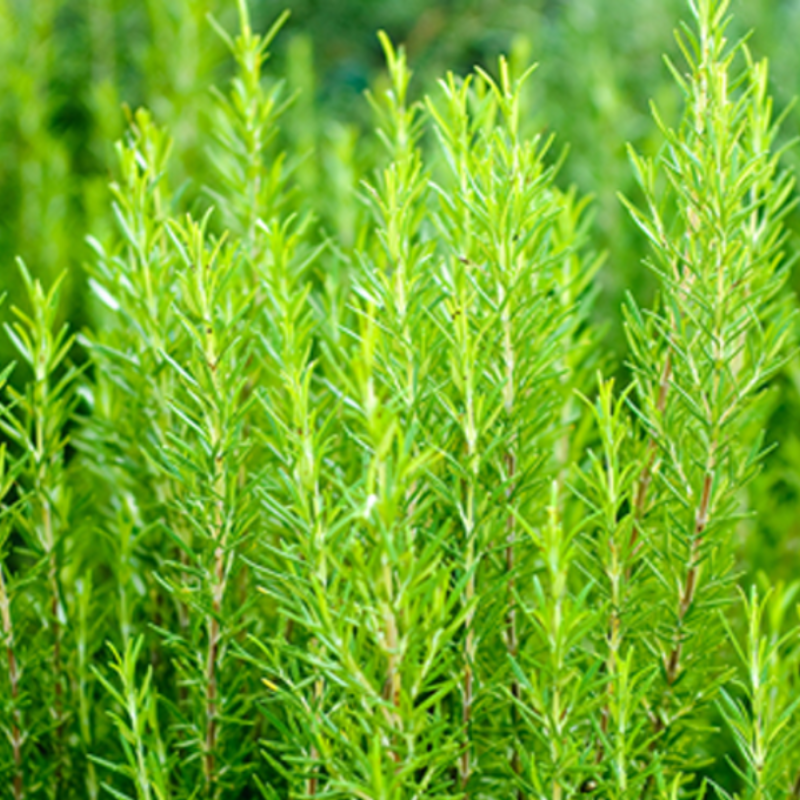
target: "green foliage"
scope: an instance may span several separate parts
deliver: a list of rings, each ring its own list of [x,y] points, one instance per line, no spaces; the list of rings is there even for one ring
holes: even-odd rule
[[[244,0],[209,24],[235,68],[227,89],[199,92],[202,2],[146,3],[167,75],[188,81],[127,116],[107,209],[39,219],[60,254],[41,265],[76,259],[78,218],[92,216],[85,326],[62,323],[61,277],[49,289],[20,262],[21,301],[4,328],[18,361],[2,369],[0,421],[0,797],[165,800],[197,798],[525,798],[785,798],[800,794],[797,582],[781,582],[780,554],[792,553],[783,516],[764,522],[766,512],[796,508],[778,489],[796,484],[796,446],[774,452],[776,419],[793,423],[795,301],[786,285],[794,258],[787,228],[796,198],[770,96],[766,63],[755,61],[743,41],[730,43],[727,0],[695,0],[677,38],[683,63],[667,65],[682,100],[680,114],[658,99],[650,145],[630,147],[631,176],[616,185],[629,229],[609,258],[597,254],[620,222],[595,224],[591,202],[566,179],[576,162],[531,120],[530,89],[540,77],[523,65],[522,44],[492,72],[448,73],[417,101],[406,51],[379,33],[388,72],[367,92],[364,116],[345,126],[319,111],[307,39],[293,39],[285,83],[266,67],[286,15],[258,35]],[[628,348],[615,355],[599,319],[613,306],[599,290],[601,274],[625,281],[636,229],[647,242],[655,298],[645,303],[636,284],[621,315]],[[780,539],[771,554],[753,558],[767,529]],[[42,183],[29,202],[55,202],[56,191]],[[59,155],[39,156],[43,182]],[[43,127],[25,128],[47,150]],[[97,1],[89,12],[102,16],[112,5]]]

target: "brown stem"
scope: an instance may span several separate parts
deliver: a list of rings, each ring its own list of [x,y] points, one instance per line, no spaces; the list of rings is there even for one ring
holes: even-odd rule
[[[214,455],[213,482],[214,509],[213,514],[213,537],[215,541],[214,562],[212,585],[212,612],[208,621],[209,636],[206,669],[206,735],[204,759],[204,771],[209,797],[216,781],[215,752],[217,742],[218,682],[221,631],[219,623],[226,586],[225,573],[225,558],[226,530],[224,514],[227,482],[226,465],[222,449],[223,433],[225,425],[224,417],[217,408],[212,431],[212,438]],[[206,328],[205,358],[216,390],[221,391],[219,372],[219,357],[213,325],[208,321]],[[209,321],[211,317],[206,308],[206,317]]]
[[[461,757],[460,781],[462,789],[465,793],[464,798],[468,800],[469,796],[466,790],[471,771],[470,746],[469,730],[471,721],[473,694],[473,674],[470,656],[473,648],[473,635],[470,630],[467,635],[466,649],[468,654],[464,677],[462,708],[462,720],[465,728],[466,736],[465,747]]]
[[[6,648],[12,704],[12,716],[11,739],[14,763],[14,775],[12,784],[13,800],[21,800],[24,796],[24,789],[22,763],[22,731],[21,713],[18,706],[19,690],[19,675],[14,647],[14,633],[10,607],[10,601],[6,588],[4,573],[0,565],[0,620],[2,624],[4,637],[6,641]]]
[[[393,590],[391,568],[387,562],[383,570],[384,587],[387,595],[384,616],[386,643],[388,654],[387,674],[384,692],[385,697],[395,710],[399,708],[401,691],[401,676],[396,653],[399,643],[397,620],[393,611]],[[400,764],[400,755],[393,741],[389,743],[390,755],[394,762]],[[399,715],[393,711],[390,715],[391,730],[396,732],[400,726]]]
[[[707,527],[713,481],[714,460],[717,442],[712,443],[704,480],[700,502],[695,515],[694,534],[687,566],[686,581],[679,598],[678,615],[678,627],[679,629],[694,600],[699,578],[699,565],[697,561],[704,533]],[[678,631],[673,647],[666,661],[666,674],[668,685],[673,685],[679,675],[683,650],[683,645]],[[653,728],[656,736],[664,730],[664,721],[656,712],[653,716]],[[649,792],[654,779],[650,775],[643,787],[640,797],[645,798]],[[651,752],[655,752],[656,738],[650,745]]]
[[[655,438],[651,437],[647,444],[647,455],[636,485],[633,508],[634,521],[629,544],[629,558],[624,570],[625,580],[631,579],[631,563],[630,556],[635,552],[640,535],[640,524],[646,510],[649,489],[654,475],[655,461],[659,450]],[[610,615],[608,637],[610,651],[607,667],[609,673],[615,669],[612,662],[618,649],[621,624],[619,613],[619,591],[613,601]],[[664,414],[672,368],[670,353],[666,357],[659,385],[659,392],[656,407],[659,414]],[[606,701],[601,712],[601,731],[607,732],[609,721],[609,709]],[[603,761],[604,753],[602,742],[598,742],[595,761],[599,764]],[[614,559],[620,557],[613,540],[609,546]],[[613,693],[613,685],[610,681],[606,689],[609,695]]]
[[[649,749],[651,756],[655,753],[658,735],[664,730],[664,723],[658,715],[651,715],[652,719],[653,729],[656,735],[649,745]],[[649,793],[654,781],[652,772],[645,781],[640,796],[640,800],[644,800]]]
[[[205,755],[204,760],[206,782],[210,787],[216,779],[214,753],[217,735],[217,680],[220,634],[219,616],[221,612],[224,589],[224,549],[218,544],[215,553],[215,583],[212,607],[213,612],[209,621],[209,643],[206,670],[206,709],[207,721]]]
[[[312,773],[307,782],[307,789],[306,794],[310,797],[316,796],[318,789],[318,777],[316,773]],[[318,706],[321,700],[324,687],[324,682],[321,680],[316,680],[314,688],[315,702]],[[319,757],[319,753],[316,747],[312,743],[309,753],[312,763],[316,761]]]
[[[318,779],[315,773],[312,776],[308,778],[307,785],[307,794],[312,797],[316,795],[318,790]],[[310,750],[311,759],[315,761],[318,757],[318,752],[313,744]]]
[[[685,584],[679,599],[678,616],[679,629],[694,600],[699,576],[699,566],[697,562],[704,532],[707,526],[713,475],[710,467],[704,478],[701,499],[695,516],[694,533],[689,559],[687,563],[687,572]],[[679,633],[667,661],[667,680],[670,685],[674,683],[680,671],[680,664],[682,653],[682,643]],[[709,464],[713,466],[713,455],[713,446]]]
[[[206,671],[206,708],[207,724],[204,762],[206,779],[209,791],[216,779],[214,752],[217,740],[218,682],[218,666],[221,632],[219,622],[225,590],[225,535],[223,517],[223,510],[225,483],[225,473],[222,457],[219,452],[215,458],[215,480],[214,484],[216,497],[214,526],[217,545],[214,554],[214,578],[212,604],[212,613],[209,620],[209,638]]]
[[[712,443],[704,480],[701,497],[695,516],[694,533],[691,549],[687,565],[686,581],[679,598],[678,615],[678,627],[679,629],[694,600],[699,578],[699,565],[697,561],[704,534],[708,524],[713,478],[714,460],[717,442]],[[678,631],[672,650],[666,660],[666,675],[668,684],[673,685],[679,675],[683,650],[683,645]],[[653,716],[653,728],[656,736],[664,730],[664,722],[656,712]],[[645,799],[652,785],[653,777],[649,776],[643,787],[640,797]],[[651,752],[655,750],[656,738],[650,745]]]
[[[634,522],[629,545],[632,553],[640,536],[640,523],[646,509],[649,488],[653,479],[655,460],[659,449],[655,438],[651,437],[647,446],[648,454],[643,468],[638,480],[636,494],[634,500]],[[660,415],[664,413],[672,370],[671,361],[671,354],[667,353],[661,377],[656,408]],[[630,565],[626,572],[626,577],[630,577]]]
[[[630,579],[632,568],[631,555],[635,553],[640,536],[640,525],[646,511],[649,489],[654,475],[655,463],[658,452],[658,444],[652,435],[647,444],[647,455],[636,485],[633,507],[633,516],[634,520],[629,545],[629,556],[624,570],[625,580]],[[612,607],[608,635],[611,651],[607,665],[608,672],[612,671],[611,661],[618,649],[620,631],[619,602],[613,602]],[[672,371],[671,360],[671,353],[667,352],[659,384],[659,390],[656,407],[659,414],[664,414]],[[609,718],[608,701],[601,710],[601,729],[604,733],[608,730]],[[598,765],[603,761],[604,753],[603,743],[598,741],[595,760]],[[613,557],[618,556],[616,547],[612,541],[610,547]],[[609,696],[613,691],[613,684],[609,682],[607,689]]]

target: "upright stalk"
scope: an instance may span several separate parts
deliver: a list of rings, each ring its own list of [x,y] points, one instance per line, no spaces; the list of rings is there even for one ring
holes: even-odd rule
[[[14,632],[10,603],[4,571],[4,566],[0,563],[0,620],[6,645],[6,652],[12,709],[11,741],[14,765],[14,771],[12,783],[13,800],[24,800],[24,779],[22,753],[23,736],[21,711],[18,704],[19,698],[19,676],[15,651]]]
[[[514,514],[509,510],[506,523],[506,539],[505,566],[508,577],[506,626],[505,635],[506,647],[512,659],[517,659],[519,654],[515,591],[515,566],[516,524]],[[521,698],[520,683],[515,674],[511,680],[511,693],[512,697],[511,716],[512,727],[516,731],[519,724],[519,713],[518,704]],[[505,455],[506,470],[509,483],[506,493],[507,503],[511,503],[514,491],[514,481],[516,470],[516,457],[512,450]],[[521,761],[519,751],[519,745],[515,742],[513,746],[511,761],[512,770],[518,776],[521,772]],[[518,800],[522,800],[524,793],[520,788],[517,793]]]
[[[467,611],[464,623],[465,634],[464,657],[464,670],[462,694],[462,723],[464,727],[465,743],[461,759],[460,774],[460,782],[465,798],[469,798],[468,786],[472,771],[472,722],[474,695],[474,675],[476,651],[473,624],[475,613],[476,583],[475,577],[476,563],[475,530],[475,491],[476,471],[474,466],[468,473],[463,491],[462,511],[466,549],[464,568],[468,575],[463,603]],[[467,463],[471,465],[475,464],[474,444],[468,440],[466,445],[467,449]],[[472,423],[472,393],[467,389],[467,411],[468,425]]]
[[[49,590],[49,607],[52,630],[51,664],[53,687],[53,702],[51,711],[55,724],[56,741],[55,739],[56,757],[55,784],[58,792],[62,778],[62,762],[64,754],[64,708],[62,666],[61,596],[59,581],[60,565],[53,527],[52,511],[49,496],[55,487],[51,470],[51,462],[55,454],[50,451],[46,426],[53,424],[46,418],[50,411],[49,385],[51,377],[51,367],[47,359],[47,351],[42,350],[43,357],[37,360],[34,374],[35,442],[34,456],[36,467],[35,489],[38,511],[41,541],[47,555],[47,583]],[[42,332],[41,346],[47,348],[46,333]]]
[[[71,419],[75,404],[74,382],[78,372],[66,363],[74,340],[66,326],[55,328],[59,307],[60,279],[47,292],[38,280],[34,280],[20,261],[20,271],[32,312],[28,314],[15,307],[16,322],[5,327],[21,357],[31,369],[33,379],[28,385],[24,396],[10,390],[15,401],[14,409],[5,415],[3,426],[6,433],[21,447],[20,480],[25,488],[16,519],[38,551],[44,602],[47,611],[48,647],[47,669],[48,711],[54,726],[47,740],[52,749],[53,769],[53,787],[56,794],[62,791],[67,761],[67,721],[65,703],[68,686],[65,681],[62,649],[64,640],[60,550],[64,526],[69,523],[69,494],[65,491],[64,452],[65,447],[64,430]]]
[[[649,439],[633,505],[632,546],[640,546],[649,494],[656,493],[647,530],[648,570],[652,570],[661,600],[651,611],[651,626],[663,631],[652,638],[650,648],[659,654],[662,679],[648,700],[654,734],[642,797],[651,791],[660,750],[714,694],[721,674],[705,642],[719,632],[719,618],[709,611],[730,600],[733,525],[738,492],[756,472],[759,442],[750,436],[750,420],[759,405],[762,386],[782,365],[791,319],[779,297],[786,274],[784,220],[794,179],[779,168],[778,155],[769,151],[777,131],[766,92],[766,68],[753,62],[743,45],[727,46],[726,37],[728,0],[699,0],[691,5],[696,29],[686,28],[677,38],[688,65],[687,75],[671,69],[687,100],[683,118],[677,129],[670,128],[654,113],[666,145],[659,160],[630,155],[647,203],[646,213],[625,202],[652,246],[664,300],[646,320],[633,303],[629,304],[628,331],[634,359],[640,418]],[[741,78],[733,78],[736,59],[744,63]]]
[[[206,666],[206,712],[207,724],[204,763],[206,782],[212,786],[215,781],[215,767],[214,756],[217,734],[217,680],[220,638],[220,621],[225,588],[225,562],[226,528],[223,517],[226,492],[226,480],[221,421],[217,416],[212,426],[210,441],[214,472],[212,481],[214,497],[213,508],[213,528],[214,554],[212,587],[212,612],[207,621],[208,639]],[[218,394],[227,388],[220,385],[218,373],[218,356],[216,350],[216,341],[210,309],[205,309],[206,315],[205,357],[214,392]]]

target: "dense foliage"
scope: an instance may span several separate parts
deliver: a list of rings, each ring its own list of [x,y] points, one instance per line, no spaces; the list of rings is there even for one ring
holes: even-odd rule
[[[203,3],[146,4],[171,77],[192,85],[149,95],[153,108],[128,111],[108,195],[97,167],[65,162],[90,156],[46,128],[38,106],[13,108],[9,116],[39,149],[6,168],[20,200],[6,238],[24,251],[4,309],[9,350],[0,409],[0,795],[11,798],[366,798],[783,798],[800,796],[797,581],[791,581],[799,452],[794,442],[796,302],[788,284],[795,249],[788,233],[796,192],[769,90],[767,67],[733,34],[726,0],[695,0],[677,37],[680,60],[666,60],[676,99],[659,91],[649,128],[629,149],[627,179],[614,158],[591,169],[604,196],[621,189],[614,213],[603,199],[597,224],[590,199],[569,182],[604,145],[569,156],[539,117],[559,100],[535,102],[537,77],[518,38],[509,57],[416,91],[404,50],[379,34],[386,67],[349,124],[334,121],[347,99],[316,96],[309,39],[297,36],[284,59],[287,81],[267,69],[268,51],[284,37],[285,14],[257,33],[244,0],[205,21]],[[235,70],[221,89],[200,93],[206,27],[227,51]],[[36,19],[6,3],[5,28],[69,21],[73,6],[46,0]],[[119,87],[97,77],[92,118],[112,128]],[[600,287],[622,283],[646,269],[620,307]],[[95,2],[88,19],[100,26],[114,5]],[[29,64],[16,78],[43,79]],[[622,131],[604,133],[622,149]]]

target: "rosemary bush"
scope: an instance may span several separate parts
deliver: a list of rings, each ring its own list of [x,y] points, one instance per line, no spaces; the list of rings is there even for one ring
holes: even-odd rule
[[[387,73],[366,95],[374,133],[333,126],[324,140],[301,122],[316,115],[305,40],[295,40],[289,87],[266,67],[286,15],[260,35],[238,0],[238,30],[209,18],[236,69],[228,85],[181,107],[179,126],[209,121],[175,143],[156,110],[129,111],[107,206],[98,216],[85,271],[91,320],[74,334],[59,305],[66,274],[53,281],[17,266],[25,301],[5,306],[7,339],[17,358],[2,369],[0,476],[0,795],[10,798],[181,800],[192,798],[515,798],[783,798],[800,796],[797,597],[800,584],[757,552],[770,530],[770,497],[797,480],[798,450],[774,420],[792,425],[796,302],[786,284],[793,259],[787,223],[796,200],[764,63],[730,36],[727,0],[693,0],[677,36],[682,62],[666,61],[681,100],[680,113],[653,105],[653,148],[628,151],[635,188],[619,197],[630,227],[646,239],[656,295],[648,304],[629,293],[621,313],[627,345],[614,355],[600,319],[599,276],[629,250],[601,254],[590,199],[562,179],[569,157],[552,135],[535,131],[527,88],[538,76],[514,57],[460,76],[450,73],[416,100],[406,53],[380,33]],[[201,19],[176,2],[187,56]]]

